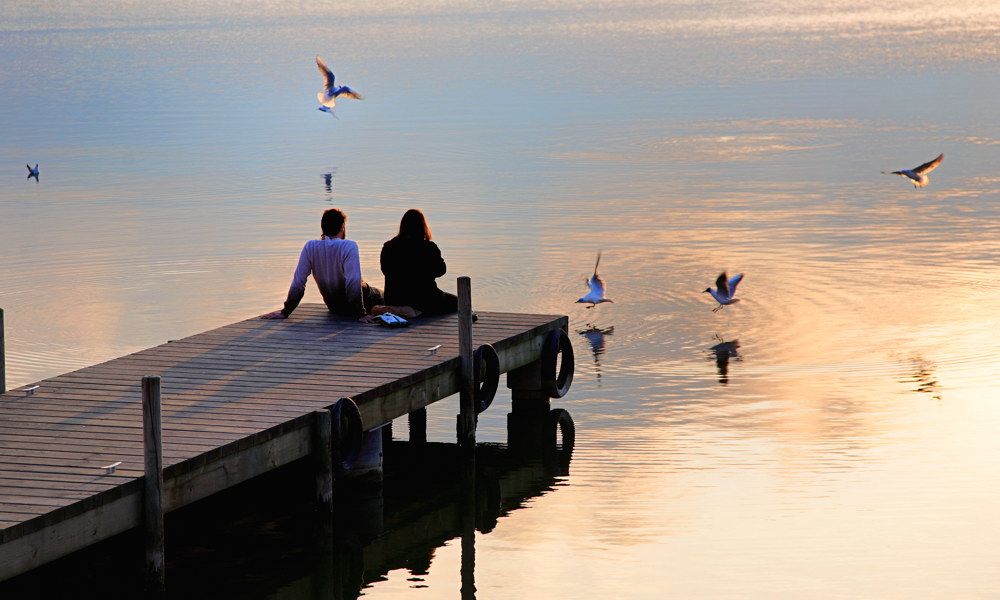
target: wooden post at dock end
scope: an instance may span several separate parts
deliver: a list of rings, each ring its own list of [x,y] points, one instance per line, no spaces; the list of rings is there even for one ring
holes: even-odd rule
[[[160,387],[161,379],[157,376],[145,376],[142,380],[142,393],[145,469],[143,510],[145,537],[146,569],[146,587],[149,592],[165,592],[164,521],[162,503],[163,477]]]
[[[4,313],[2,308],[0,308],[0,394],[6,393],[5,364],[4,321]]]
[[[316,501],[320,508],[327,512],[332,512],[334,508],[334,475],[332,435],[332,416],[329,410],[319,410],[313,412],[314,420],[313,438],[314,442],[313,458],[315,462],[315,483]]]
[[[464,276],[457,278],[459,351],[461,361],[460,382],[460,411],[457,429],[459,445],[475,448],[476,421],[477,415],[474,404],[475,399],[473,373],[472,320],[471,281],[469,277]]]

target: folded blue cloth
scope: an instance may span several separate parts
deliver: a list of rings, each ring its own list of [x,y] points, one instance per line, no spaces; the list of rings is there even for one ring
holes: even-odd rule
[[[392,313],[385,313],[376,317],[375,321],[384,326],[394,328],[406,327],[410,324],[407,320]]]

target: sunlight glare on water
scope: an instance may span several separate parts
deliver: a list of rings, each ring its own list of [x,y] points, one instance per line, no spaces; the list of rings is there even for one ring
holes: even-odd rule
[[[1000,272],[997,99],[1000,5],[989,1],[905,2],[558,1],[462,2],[207,2],[107,3],[81,0],[49,5],[16,1],[0,6],[0,132],[0,246],[9,388],[279,308],[303,242],[318,236],[320,212],[334,205],[348,212],[347,236],[360,242],[364,277],[380,286],[378,252],[406,208],[421,207],[449,266],[442,288],[469,274],[477,310],[568,314],[577,360],[573,389],[552,404],[571,411],[578,434],[569,472],[501,517],[494,530],[476,535],[475,582],[481,598],[989,598],[1000,586],[1000,570],[989,551],[999,540],[1000,370],[994,351]],[[426,574],[397,569],[369,580],[363,594],[373,598],[452,598],[460,595],[461,539],[436,546]],[[317,53],[365,100],[337,102],[337,120],[316,110]],[[715,313],[706,289],[720,272],[745,273],[736,304]],[[611,302],[589,310],[578,303],[598,251]],[[480,419],[479,441],[505,442],[509,392]],[[914,167],[944,152],[945,159],[924,189],[880,172]],[[455,406],[446,400],[430,410],[430,436],[453,442]],[[721,341],[739,340],[739,355],[721,362],[710,349]],[[40,181],[25,180],[24,162],[40,164]],[[258,597],[301,597],[265,590]]]

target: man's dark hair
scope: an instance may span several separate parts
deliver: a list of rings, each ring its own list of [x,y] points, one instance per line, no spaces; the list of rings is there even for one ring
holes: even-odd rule
[[[321,220],[321,229],[324,236],[328,238],[335,238],[339,233],[346,220],[346,216],[344,212],[336,208],[332,208],[324,211]]]

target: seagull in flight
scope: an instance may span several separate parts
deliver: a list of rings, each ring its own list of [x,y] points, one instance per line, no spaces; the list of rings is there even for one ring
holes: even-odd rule
[[[601,256],[601,252],[598,252],[597,259],[593,276],[586,280],[587,285],[589,286],[590,292],[576,301],[578,303],[590,303],[586,308],[592,308],[600,303],[613,301],[604,297],[605,291],[605,285],[603,280],[598,274],[597,270]]]
[[[336,117],[333,111],[335,104],[335,99],[340,96],[356,99],[363,99],[363,96],[347,86],[337,86],[335,83],[335,76],[319,56],[316,56],[316,62],[319,69],[325,80],[325,91],[317,94],[318,99],[321,105],[318,109],[322,111],[327,112]]]
[[[27,164],[26,166],[28,170],[27,180],[32,178],[36,179],[36,183],[39,179],[39,173],[38,164],[36,164],[34,168]]]
[[[943,152],[938,157],[915,168],[889,172],[882,171],[883,174],[894,174],[910,178],[914,183],[914,188],[925,187],[929,182],[929,178],[927,174],[938,166],[943,161]]]
[[[718,276],[716,283],[717,289],[707,288],[702,292],[709,292],[715,300],[719,302],[719,306],[714,308],[712,312],[716,312],[725,306],[736,303],[740,300],[734,297],[737,286],[743,278],[742,273],[729,279],[725,271]]]

